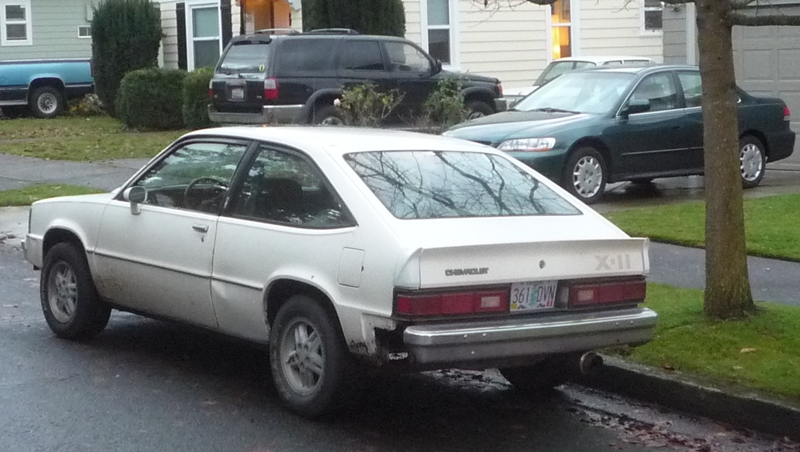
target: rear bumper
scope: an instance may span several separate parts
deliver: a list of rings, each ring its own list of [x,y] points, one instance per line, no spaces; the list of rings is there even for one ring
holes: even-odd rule
[[[411,360],[414,364],[430,367],[467,366],[488,363],[517,363],[551,354],[582,352],[617,345],[646,343],[652,339],[658,314],[648,308],[632,308],[613,312],[570,314],[535,319],[529,318],[518,318],[463,324],[415,325],[404,330],[404,341]]]
[[[211,121],[217,123],[248,124],[303,124],[308,122],[301,117],[304,110],[304,105],[295,105],[263,106],[260,113],[234,113],[217,111],[212,105],[208,105],[208,114]]]
[[[768,137],[769,157],[768,162],[774,162],[789,157],[793,152],[796,136],[795,132],[791,130],[787,130],[772,134]]]

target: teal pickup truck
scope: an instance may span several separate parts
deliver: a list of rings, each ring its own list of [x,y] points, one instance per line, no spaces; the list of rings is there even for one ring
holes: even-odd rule
[[[86,59],[74,60],[34,60],[0,61],[0,107],[7,116],[11,116],[27,108],[34,116],[42,118],[51,118],[59,115],[64,109],[68,100],[94,92],[94,84],[90,60]]]

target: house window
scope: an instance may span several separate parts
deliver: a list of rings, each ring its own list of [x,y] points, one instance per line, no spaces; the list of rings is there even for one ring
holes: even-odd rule
[[[192,59],[189,63],[190,69],[195,69],[205,67],[214,67],[218,61],[221,51],[221,39],[219,9],[217,5],[209,6],[192,7],[190,10],[191,26],[190,30],[188,30],[191,44],[190,55]]]
[[[452,55],[450,14],[451,10],[450,0],[427,0],[427,25],[428,51],[431,56],[445,64],[451,64],[453,61]]]
[[[663,2],[659,0],[644,0],[643,17],[645,31],[662,31],[663,15]]]
[[[81,25],[83,26],[78,26],[78,37],[81,38],[91,38],[91,26],[89,25]]]
[[[0,18],[2,45],[10,46],[15,45],[32,45],[31,27],[30,0],[24,0],[6,1],[0,0]]]
[[[572,56],[571,31],[572,31],[571,22],[571,0],[556,0],[551,6],[552,44],[553,42],[552,55],[553,59],[568,57]]]

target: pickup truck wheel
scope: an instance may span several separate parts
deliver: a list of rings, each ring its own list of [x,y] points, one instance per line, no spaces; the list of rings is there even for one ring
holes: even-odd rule
[[[753,136],[743,136],[739,141],[739,149],[740,167],[743,186],[745,189],[757,187],[764,176],[766,159],[764,147],[760,140]]]
[[[559,357],[551,357],[543,360],[533,365],[518,367],[499,369],[501,374],[507,380],[518,390],[522,392],[532,394],[545,392],[568,381],[571,376],[571,374],[563,359]]]
[[[270,331],[270,358],[271,370],[277,391],[281,399],[290,409],[307,418],[316,418],[329,413],[337,407],[340,401],[346,401],[347,392],[345,386],[351,384],[345,379],[350,370],[351,358],[340,332],[330,315],[326,311],[316,300],[306,295],[293,295],[279,310]]]
[[[51,330],[60,338],[76,340],[90,338],[100,333],[108,323],[111,310],[109,306],[100,300],[95,288],[85,256],[75,245],[68,243],[61,243],[52,247],[45,256],[40,282],[40,296],[44,316]]]
[[[490,115],[494,113],[494,110],[486,103],[482,101],[472,101],[467,103],[466,107],[467,111],[467,119],[475,119],[481,117]]]
[[[341,111],[336,107],[332,105],[325,105],[315,109],[314,114],[314,123],[327,126],[341,126],[345,125],[345,118]]]
[[[32,112],[36,117],[43,118],[52,118],[57,116],[64,110],[64,98],[58,90],[49,86],[44,86],[35,90],[30,100],[30,107]]]

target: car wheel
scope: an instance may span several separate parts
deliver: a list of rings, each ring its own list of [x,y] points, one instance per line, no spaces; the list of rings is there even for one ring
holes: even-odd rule
[[[49,250],[44,260],[40,282],[40,295],[44,316],[50,328],[58,337],[66,339],[85,339],[99,334],[107,325],[111,310],[109,306],[100,300],[95,288],[85,256],[78,247],[70,243],[59,243]]]
[[[276,388],[281,399],[290,409],[307,418],[315,418],[331,412],[346,398],[346,374],[350,371],[351,358],[338,328],[331,317],[317,300],[305,295],[293,295],[279,310],[270,331],[270,359],[271,369]]]
[[[603,194],[607,179],[606,164],[602,156],[598,151],[591,147],[581,147],[571,154],[564,171],[563,180],[563,185],[566,190],[587,204],[593,203],[600,199]]]
[[[561,357],[549,357],[533,365],[499,369],[501,375],[513,385],[518,390],[525,393],[539,393],[547,391],[568,381],[572,375],[564,361]]]
[[[314,121],[316,124],[328,126],[341,126],[345,125],[345,119],[341,110],[332,105],[327,105],[316,108],[314,115]]]
[[[52,118],[58,116],[62,111],[64,107],[64,99],[60,92],[55,88],[48,86],[44,86],[35,90],[30,101],[31,112],[37,117],[42,118]]]
[[[764,175],[765,169],[766,157],[763,144],[755,136],[743,136],[739,142],[739,154],[741,175],[744,188],[752,188],[758,186]]]
[[[490,115],[494,113],[494,110],[486,103],[482,101],[471,101],[466,104],[467,115],[467,119],[475,119],[481,117]]]

